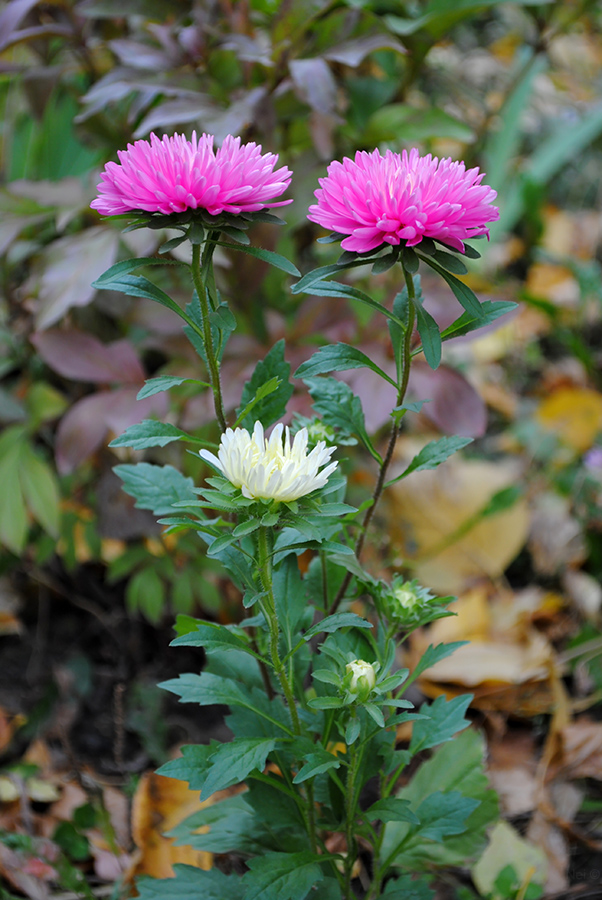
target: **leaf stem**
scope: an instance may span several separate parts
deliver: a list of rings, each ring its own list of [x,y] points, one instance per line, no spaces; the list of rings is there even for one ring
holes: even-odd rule
[[[396,401],[396,406],[400,406],[404,400],[408,385],[412,358],[411,349],[411,343],[415,319],[415,309],[416,299],[414,283],[412,275],[402,264],[408,295],[408,312],[404,336],[401,372]],[[355,555],[359,561],[365,542],[368,528],[384,489],[386,476],[401,428],[399,420],[394,419],[392,427],[388,446],[380,467],[371,505],[367,509],[355,547]],[[348,570],[327,615],[336,612],[353,576]]]
[[[213,277],[212,258],[215,247],[215,242],[207,239],[201,266],[201,244],[192,244],[192,259],[191,268],[193,280],[200,306],[203,329],[203,341],[214,401],[216,416],[222,432],[226,430],[227,426],[224,411],[220,380],[219,365],[214,348],[210,321],[209,317],[210,313],[208,298],[210,294],[210,283]]]

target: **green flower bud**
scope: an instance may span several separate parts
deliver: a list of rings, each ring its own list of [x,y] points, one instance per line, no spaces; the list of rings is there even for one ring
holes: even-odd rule
[[[344,681],[344,685],[350,694],[356,695],[361,702],[365,702],[374,687],[376,683],[376,672],[373,666],[369,663],[362,660],[355,660],[346,664],[346,676]]]

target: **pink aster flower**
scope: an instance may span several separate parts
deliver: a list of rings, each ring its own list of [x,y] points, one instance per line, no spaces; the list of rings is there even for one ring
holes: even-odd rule
[[[214,136],[203,134],[199,140],[194,132],[190,141],[183,135],[164,136],[160,140],[153,132],[149,141],[140,140],[128,145],[127,150],[118,152],[119,163],[107,162],[98,185],[99,196],[90,205],[105,216],[134,211],[156,212],[167,215],[202,208],[210,214],[255,212],[264,208],[285,205],[292,200],[273,201],[289,187],[292,172],[286,167],[275,170],[278,159],[277,154],[261,153],[261,146],[254,143],[242,144],[239,137],[227,136],[222,146],[215,152],[213,148]]]
[[[490,205],[497,195],[493,189],[480,183],[484,176],[477,167],[466,171],[464,163],[427,155],[421,158],[416,148],[408,153],[404,149],[401,155],[388,150],[383,158],[378,149],[372,152],[358,151],[354,160],[333,161],[328,168],[327,177],[319,180],[321,187],[315,193],[318,203],[309,207],[308,219],[334,232],[349,235],[340,243],[343,249],[358,252],[369,252],[384,243],[398,245],[403,241],[410,247],[419,244],[424,237],[435,239],[460,252],[464,251],[464,241],[480,235],[490,235],[486,224],[499,218],[498,208]]]

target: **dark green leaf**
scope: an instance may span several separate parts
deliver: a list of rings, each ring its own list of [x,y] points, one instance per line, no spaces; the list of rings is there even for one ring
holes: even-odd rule
[[[435,896],[435,892],[423,880],[414,878],[410,875],[406,874],[388,881],[382,896],[382,900],[434,900]]]
[[[174,441],[185,439],[193,442],[202,443],[176,426],[154,420],[144,420],[143,422],[128,427],[124,433],[112,441],[109,446],[114,447],[126,446],[138,450],[156,446],[162,447]]]
[[[462,259],[452,254],[442,250],[437,249],[433,255],[429,258],[433,259],[445,269],[450,272],[457,275],[463,275],[467,274],[468,270]]]
[[[197,622],[195,630],[179,636],[171,642],[171,646],[202,646],[208,651],[216,648],[224,650],[235,649],[255,655],[248,643],[244,638],[234,633],[225,626],[209,622]]]
[[[249,246],[237,245],[236,246],[226,242],[217,241],[217,245],[226,247],[232,250],[242,251],[259,259],[293,276],[300,277],[300,272],[289,260],[277,253],[263,249]]]
[[[412,672],[412,674],[408,680],[408,684],[412,682],[422,674],[426,670],[434,665],[441,660],[451,655],[457,649],[467,643],[466,641],[458,641],[460,642],[443,643],[436,645],[429,645]]]
[[[191,866],[174,864],[175,878],[166,879],[142,878],[136,882],[136,886],[140,900],[201,900],[243,900],[246,896],[245,889],[238,877],[224,875],[217,867],[207,871]]]
[[[395,381],[388,376],[385,372],[364,353],[359,349],[343,343],[337,343],[324,346],[314,353],[310,359],[302,364],[294,374],[294,377],[304,379],[312,376],[364,367],[369,368],[386,381],[396,387]]]
[[[339,768],[341,764],[340,759],[322,748],[316,748],[316,750],[305,757],[305,763],[294,778],[293,783],[297,784],[317,775],[333,769]]]
[[[241,782],[255,769],[262,771],[265,766],[268,754],[275,748],[275,740],[271,738],[238,738],[230,742],[222,744],[211,757],[206,779],[202,791],[206,798],[215,792]]]
[[[440,331],[436,321],[422,305],[416,303],[417,329],[421,339],[422,347],[426,360],[431,369],[436,370],[441,362],[442,344],[442,340]]]
[[[466,819],[479,804],[478,800],[464,796],[459,792],[455,791],[444,793],[438,791],[433,793],[422,802],[417,810],[419,825],[412,829],[419,835],[422,840],[427,839],[439,841],[448,836],[460,834],[466,830]]]
[[[472,699],[472,695],[461,695],[448,701],[442,694],[432,704],[424,703],[420,708],[420,714],[429,718],[418,719],[414,724],[409,750],[414,755],[419,752],[449,740],[458,732],[467,727],[471,723],[464,716],[467,709]]]
[[[379,800],[367,809],[362,815],[368,821],[373,821],[377,819],[383,822],[388,822],[395,821],[416,824],[420,821],[410,808],[409,801],[400,799],[395,797]]]
[[[285,340],[279,340],[271,349],[263,360],[258,362],[250,380],[244,384],[241,399],[241,405],[237,411],[242,426],[251,432],[255,422],[260,420],[265,429],[283,416],[293,391],[293,387],[289,381],[291,366],[284,358]],[[275,390],[270,391],[254,403],[259,391],[275,377],[278,381],[278,385]],[[243,415],[247,406],[253,411]]]
[[[380,463],[381,459],[371,442],[366,430],[364,415],[360,398],[356,396],[348,385],[336,379],[330,378],[304,378],[312,397],[315,412],[322,416],[326,424],[342,432],[343,436],[356,435],[373,457]]]
[[[434,469],[456,452],[466,446],[474,440],[469,437],[447,436],[428,443],[412,460],[406,469],[398,476],[386,483],[386,488],[415,472],[423,470]]]
[[[512,302],[500,301],[485,301],[481,304],[479,316],[474,316],[466,311],[442,332],[442,339],[445,340],[464,335],[487,325],[491,323],[507,313],[517,308],[518,304]]]
[[[220,854],[233,852],[252,853],[257,851],[257,844],[254,838],[257,832],[257,824],[252,811],[243,796],[236,795],[209,806],[190,816],[169,832],[168,836],[173,838],[176,846],[187,845],[196,850]]]
[[[136,508],[149,509],[157,516],[167,515],[173,511],[174,504],[181,502],[193,502],[197,500],[194,491],[194,483],[192,479],[183,475],[171,465],[159,466],[147,463],[117,465],[113,471],[123,480],[123,490],[136,499]]]
[[[247,864],[250,870],[242,879],[248,888],[244,900],[305,900],[310,889],[323,880],[324,876],[320,864],[322,858],[308,851],[298,853],[270,853],[250,859]]]
[[[194,383],[201,387],[211,387],[208,383],[189,378],[170,376],[160,376],[146,381],[144,387],[140,389],[137,395],[137,399],[141,400],[167,390],[184,383]]]
[[[428,263],[448,284],[459,302],[466,311],[476,318],[482,318],[481,304],[475,294],[470,288],[440,265],[431,257],[424,257],[424,261]]]
[[[305,632],[303,640],[308,641],[315,636],[322,633],[332,633],[344,627],[353,627],[365,629],[369,629],[373,627],[370,622],[354,613],[346,612],[341,612],[330,615],[314,625]]]
[[[170,760],[158,769],[156,773],[187,782],[191,790],[203,790],[206,777],[211,765],[210,759],[219,745],[215,741],[207,745],[196,744],[192,745],[184,745],[180,749],[183,756]]]

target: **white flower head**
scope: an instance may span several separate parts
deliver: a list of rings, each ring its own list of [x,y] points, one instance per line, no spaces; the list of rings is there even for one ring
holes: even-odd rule
[[[357,659],[346,664],[346,671],[347,675],[351,674],[348,689],[351,694],[363,694],[368,695],[374,687],[376,682],[376,672],[373,665],[363,660]]]
[[[256,421],[252,435],[244,428],[228,429],[222,436],[217,456],[206,450],[200,450],[200,456],[218,468],[227,479],[249,499],[271,499],[284,502],[296,500],[324,486],[337,466],[337,462],[330,462],[321,472],[319,468],[328,462],[335,448],[329,447],[321,440],[307,455],[308,433],[306,428],[300,428],[291,443],[290,431],[281,424],[276,424],[269,438],[265,438],[263,425]]]

